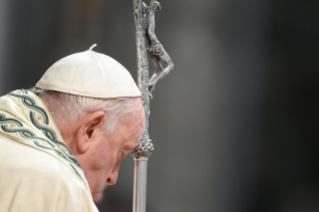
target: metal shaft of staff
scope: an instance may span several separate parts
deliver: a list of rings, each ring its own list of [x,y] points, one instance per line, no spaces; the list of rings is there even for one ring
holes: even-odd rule
[[[146,200],[147,174],[146,176],[147,171],[147,167],[148,157],[137,157],[133,160],[135,160],[135,164],[134,183],[133,212],[142,212],[146,211]]]

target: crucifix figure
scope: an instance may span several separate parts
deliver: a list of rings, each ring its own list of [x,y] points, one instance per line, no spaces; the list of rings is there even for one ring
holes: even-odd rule
[[[143,11],[144,21],[143,26],[145,30],[147,38],[149,42],[148,51],[148,56],[152,61],[156,69],[156,70],[151,77],[149,81],[149,89],[151,93],[155,88],[155,84],[161,79],[167,75],[174,67],[174,65],[169,55],[165,50],[163,46],[158,39],[155,33],[155,12],[161,10],[161,6],[159,2],[155,0],[151,0],[149,7],[143,1]],[[166,65],[164,68],[161,62],[162,60]]]

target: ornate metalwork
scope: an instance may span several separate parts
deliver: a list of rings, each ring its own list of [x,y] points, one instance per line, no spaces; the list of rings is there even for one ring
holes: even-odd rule
[[[148,133],[150,110],[150,99],[151,93],[155,88],[156,83],[168,74],[174,67],[174,65],[169,55],[165,50],[163,46],[158,39],[155,33],[155,12],[161,10],[161,6],[159,2],[154,0],[150,0],[150,5],[148,6],[142,1],[138,0],[134,0],[134,14],[136,29],[137,58],[138,85],[142,93],[142,100],[143,100],[146,118],[146,123],[145,130],[140,143],[136,150],[132,152],[132,156],[150,156],[154,148],[154,147]],[[148,62],[147,57],[149,57],[153,63],[156,69],[150,79],[149,78]],[[167,65],[164,68],[161,62],[163,62]]]
[[[134,189],[133,212],[145,212],[146,208],[146,192],[147,170],[147,165],[148,157],[152,154],[154,147],[148,133],[150,110],[150,97],[152,97],[151,93],[155,88],[156,83],[168,74],[174,67],[172,60],[158,39],[155,33],[155,12],[161,10],[161,6],[159,2],[154,0],[150,0],[150,3],[148,7],[142,0],[133,0],[134,8],[134,15],[136,30],[137,58],[138,85],[141,91],[145,114],[146,123],[143,135],[137,148],[131,153],[135,161]],[[148,57],[152,61],[156,69],[149,80],[149,68]],[[162,63],[166,64],[164,67]]]
[[[147,136],[149,136],[148,133],[144,133],[140,141],[140,143],[138,147],[132,152],[132,155],[135,157],[139,157],[143,156],[147,157],[151,155],[151,154],[154,150],[154,146],[151,139]]]

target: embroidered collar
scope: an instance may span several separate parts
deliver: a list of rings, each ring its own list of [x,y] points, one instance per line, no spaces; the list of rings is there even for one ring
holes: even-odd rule
[[[71,152],[65,143],[48,110],[42,100],[38,96],[31,92],[23,89],[19,90],[15,90],[0,98],[1,103],[0,106],[0,134],[27,145],[46,152],[60,160],[74,172],[82,181],[88,190],[88,185],[83,171],[80,165]]]

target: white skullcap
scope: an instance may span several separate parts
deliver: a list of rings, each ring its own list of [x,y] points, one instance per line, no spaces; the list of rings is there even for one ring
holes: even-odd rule
[[[63,58],[55,63],[49,68],[38,82],[35,87],[46,90],[51,90],[81,96],[97,98],[107,98],[130,97],[142,96],[141,95],[140,91],[127,69],[122,66],[119,62],[108,56],[92,51],[92,48],[97,45],[93,45],[90,50],[80,53],[73,54],[64,58]]]

